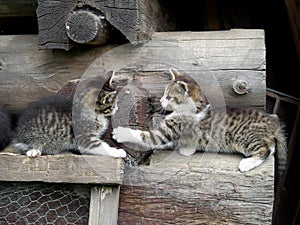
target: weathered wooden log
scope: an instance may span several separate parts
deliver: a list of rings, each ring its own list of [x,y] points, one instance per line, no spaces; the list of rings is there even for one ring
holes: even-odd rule
[[[43,156],[32,159],[22,155],[8,155],[0,154],[0,163],[2,167],[0,174],[0,181],[18,181],[58,183],[99,184],[104,184],[108,185],[115,184],[122,184],[123,176],[123,167],[124,167],[122,159],[118,159],[104,156],[89,156],[87,155],[83,156],[71,154],[64,154],[52,156]]]
[[[109,38],[109,29],[108,24],[105,19],[104,16],[98,15],[92,12],[83,10],[79,10],[71,13],[68,17],[66,23],[66,31],[69,38],[75,42],[81,44],[89,44],[98,45],[103,44],[107,42]]]
[[[238,164],[242,157],[238,155],[220,154],[198,153],[190,157],[185,157],[173,152],[158,152],[151,156],[151,162],[149,166],[141,166],[126,172],[123,185],[121,187],[119,213],[119,225],[136,224],[145,224],[150,225],[159,224],[163,225],[172,224],[209,224],[213,225],[242,224],[262,224],[267,225],[271,224],[274,193],[274,157],[269,158],[264,164],[252,170],[245,173],[238,172]]]
[[[16,36],[0,36],[0,105],[6,105],[9,111],[14,114],[19,114],[21,110],[25,108],[28,103],[44,96],[53,95],[69,80],[81,78],[86,70],[93,61],[104,53],[116,47],[118,45],[107,45],[94,48],[83,47],[75,49],[69,52],[61,51],[39,51],[37,46],[38,38],[36,35],[18,35]]]
[[[108,36],[106,29],[99,29],[102,25],[103,21],[106,21],[119,31],[131,42],[149,40],[153,32],[158,31],[165,31],[172,27],[167,19],[166,11],[162,7],[157,0],[150,1],[144,0],[125,2],[121,0],[113,1],[92,0],[90,1],[79,1],[75,0],[69,1],[52,1],[38,0],[38,5],[37,12],[39,31],[39,49],[62,49],[69,50],[72,46],[72,41],[74,38],[74,34],[67,29],[65,25],[70,19],[73,20],[74,18],[70,18],[70,14],[75,14],[75,21],[85,27],[80,30],[88,30],[88,34],[84,34],[84,38],[75,38],[76,42],[84,40],[86,36],[93,36],[102,32],[104,37]],[[76,15],[78,9],[89,11],[83,17],[81,13]],[[91,23],[86,23],[87,18],[93,21],[94,24],[98,29],[93,28]],[[103,15],[100,21],[93,15],[98,15]],[[89,31],[95,31],[94,35]],[[75,34],[78,35],[78,29]],[[103,40],[97,43],[103,43]],[[52,13],[54,11],[57,13]]]
[[[106,185],[122,183],[120,194],[118,224],[125,224],[216,224],[220,225],[235,224],[271,224],[273,200],[274,196],[274,158],[270,157],[267,161],[255,169],[245,173],[238,172],[238,164],[242,157],[238,155],[228,154],[197,153],[190,157],[184,157],[175,152],[167,151],[161,151],[152,155],[149,167],[144,165],[126,170],[123,179],[123,164],[121,159],[114,159],[102,156],[85,156],[67,155],[47,156],[31,159],[25,156],[10,156],[0,155],[0,163],[2,167],[0,174],[0,181],[29,181],[98,184]],[[119,189],[108,190],[105,186],[101,188],[92,188],[90,216],[90,221],[101,221],[101,210],[108,210],[98,203],[105,203],[108,207],[117,205],[119,199],[108,197],[112,194],[116,197]],[[106,215],[112,215],[117,215],[112,212]]]
[[[116,72],[115,82],[119,81],[125,85],[135,77],[136,81],[141,83],[145,89],[149,90],[153,95],[158,97],[162,95],[164,88],[168,81],[168,76],[160,72],[167,70],[169,66],[176,66],[180,60],[190,64],[192,69],[202,77],[203,83],[210,95],[215,96],[210,82],[205,85],[205,81],[215,79],[222,91],[226,104],[233,106],[251,106],[263,108],[265,104],[265,57],[264,34],[262,30],[232,30],[230,31],[202,32],[187,32],[155,33],[152,38],[161,45],[152,47],[165,55],[170,50],[169,64],[164,63],[158,64],[152,63],[147,66],[142,60],[145,55],[141,55],[141,62],[137,61],[135,63],[138,67],[127,66]],[[37,44],[37,36],[0,36],[0,77],[1,81],[0,100],[0,105],[7,105],[9,110],[16,114],[26,106],[28,102],[35,100],[42,96],[56,93],[68,80],[77,79],[83,75],[93,61],[101,56],[106,52],[113,49],[117,45],[107,45],[95,48],[77,48],[69,52],[59,51],[38,51]],[[240,80],[248,82],[250,91],[243,95],[236,94],[233,90],[233,82]],[[129,57],[125,51],[121,54],[110,55],[111,63],[123,61]],[[172,43],[172,48],[178,46],[185,51],[190,51],[192,55],[186,56],[177,51],[178,55],[173,55],[169,43]],[[101,71],[102,65],[95,65],[96,71]],[[153,55],[154,59],[161,59],[159,55]]]
[[[183,70],[200,84],[211,102],[222,103],[219,98],[224,98],[225,104],[235,107],[244,107],[251,106],[261,108],[265,108],[266,92],[265,55],[264,32],[261,30],[232,30],[228,31],[200,32],[155,32],[152,38],[152,44],[144,45],[138,58],[147,58],[150,60],[143,62],[139,62],[132,66],[128,71],[124,70],[116,74],[115,82],[124,83],[125,80],[130,83],[133,78],[139,80],[147,90],[154,95],[161,96],[169,78],[164,73],[168,68],[173,66]],[[126,56],[118,55],[120,61],[124,60]],[[219,95],[218,88],[222,90],[222,96]],[[241,96],[240,92],[244,92]],[[185,67],[180,68],[181,65]]]

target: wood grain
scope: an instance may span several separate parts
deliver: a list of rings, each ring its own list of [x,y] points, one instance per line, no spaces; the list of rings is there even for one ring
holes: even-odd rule
[[[68,50],[72,48],[73,44],[66,34],[65,24],[69,15],[80,8],[90,8],[99,13],[103,14],[106,20],[128,40],[133,43],[136,42],[149,40],[155,31],[165,31],[174,27],[169,21],[167,11],[163,9],[163,5],[157,0],[147,1],[149,0],[140,0],[124,1],[120,0],[110,1],[97,0],[85,1],[78,1],[74,0],[70,1],[55,0],[38,0],[37,14],[39,29],[39,49],[63,49]],[[54,11],[57,13],[52,13]]]
[[[101,16],[87,10],[79,10],[69,15],[65,25],[67,34],[70,39],[77,43],[84,44],[88,44],[99,45],[104,44],[108,41],[109,37],[109,30],[108,25],[104,18],[104,16],[102,20]]]
[[[89,219],[89,225],[103,225],[101,224],[110,225],[117,225],[118,223],[118,212],[119,200],[120,186],[96,186],[92,187],[91,192],[91,197]]]
[[[92,62],[103,54],[117,45],[107,45],[100,47],[96,47],[92,48],[88,47],[77,48],[69,52],[56,50],[47,50],[39,51],[37,46],[38,44],[38,36],[34,35],[15,35],[10,36],[0,36],[0,104],[5,106],[14,114],[19,114],[22,109],[26,107],[29,102],[39,99],[41,97],[55,94],[67,81],[80,78],[84,73]]]
[[[169,81],[169,77],[164,73],[168,68],[173,67],[181,69],[198,82],[209,99],[210,103],[217,107],[223,104],[235,107],[251,107],[264,108],[266,99],[266,66],[264,36],[263,30],[248,30],[239,29],[235,30],[206,32],[157,32],[153,34],[152,41],[144,45],[136,57],[142,59],[126,70],[116,74],[116,80],[130,82],[134,79],[143,84],[141,85],[148,90],[151,95],[157,96],[161,96],[164,90],[165,86]],[[245,95],[239,95],[234,91],[233,86],[236,81],[246,82],[249,89]],[[120,54],[119,61],[125,60],[129,56]],[[147,60],[142,61],[145,57]]]
[[[69,154],[60,154],[62,155],[47,156],[43,156],[35,158],[30,158],[26,156],[16,155],[0,155],[0,163],[1,167],[0,176],[0,181],[35,181],[53,183],[60,183],[105,184],[122,184],[123,174],[123,160],[115,158],[103,156],[84,156]]]
[[[163,58],[153,54],[154,59],[163,59],[161,63],[146,64],[141,60],[136,62],[137,67],[127,66],[126,70],[118,71],[119,80],[126,80],[125,84],[136,77],[151,94],[161,96],[168,79],[162,72],[172,66],[180,65],[178,61],[185,62],[193,71],[196,79],[200,78],[201,84],[213,101],[219,104],[218,87],[222,92],[222,97],[227,105],[236,106],[251,106],[265,108],[265,55],[264,34],[262,30],[232,30],[230,31],[200,32],[168,32],[154,33],[153,38],[154,42],[161,45],[148,48],[157,48],[162,54],[167,56],[168,63],[164,63]],[[12,113],[17,114],[31,101],[47,95],[53,94],[57,91],[69,80],[80,78],[86,71],[94,60],[115,47],[117,45],[108,45],[92,48],[84,47],[75,49],[69,52],[61,51],[38,51],[37,42],[37,36],[31,35],[19,35],[17,36],[0,36],[0,43],[0,105],[6,105]],[[236,80],[246,80],[252,90],[244,95],[237,95],[231,87]],[[124,54],[117,54],[109,59],[111,64],[125,60],[131,55]],[[170,45],[182,48],[184,53],[189,51],[190,55],[185,56],[176,49],[177,55],[171,55]],[[98,70],[102,69],[100,64],[93,69]],[[171,57],[167,55],[170,50]],[[145,56],[143,51],[140,56]],[[147,50],[147,46],[143,49]]]
[[[158,152],[152,156],[151,163],[149,166],[141,166],[126,172],[120,194],[119,221],[119,225],[136,224],[164,224],[214,224],[218,225],[237,224],[271,224],[274,193],[274,157],[269,158],[265,163],[253,170],[245,173],[239,172],[237,168],[242,156],[236,155],[198,153],[190,157],[185,157],[173,152]]]

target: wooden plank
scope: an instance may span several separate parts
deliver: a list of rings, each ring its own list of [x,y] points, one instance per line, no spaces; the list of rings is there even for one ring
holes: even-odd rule
[[[227,105],[241,107],[246,106],[265,107],[266,85],[265,81],[266,77],[266,64],[265,53],[264,34],[264,30],[253,30],[233,29],[235,30],[224,31],[202,32],[174,32],[170,33],[166,32],[158,32],[154,34],[152,39],[155,41],[162,41],[170,42],[186,51],[190,51],[194,56],[193,63],[200,76],[205,73],[210,82],[213,76],[221,88]],[[233,83],[238,80],[243,80],[247,82],[252,90],[246,95],[239,95],[232,91]],[[206,90],[211,92],[211,83],[205,84],[205,79],[202,79],[204,88],[207,86]],[[213,98],[214,93],[209,93]]]
[[[216,95],[210,83],[204,83],[215,78],[222,91],[226,104],[234,106],[253,106],[263,108],[265,104],[265,57],[264,34],[262,30],[233,30],[229,31],[201,32],[163,32],[153,34],[154,43],[160,43],[158,50],[164,54],[168,54],[170,44],[181,47],[193,55],[181,60],[182,55],[172,56],[175,61],[169,60],[168,63],[176,66],[180,60],[190,64],[191,68],[203,75],[202,84],[212,96]],[[12,113],[17,114],[30,102],[44,96],[54,93],[61,88],[63,84],[69,80],[80,78],[93,61],[109,50],[113,49],[117,45],[108,45],[93,48],[81,47],[68,52],[62,51],[38,51],[37,44],[37,36],[31,35],[20,35],[16,36],[0,36],[0,105],[6,105]],[[145,87],[157,95],[161,95],[167,82],[167,76],[153,73],[168,69],[162,60],[161,64],[147,64],[142,68],[124,68],[137,70]],[[250,93],[243,95],[238,95],[232,91],[232,83],[238,79],[247,80],[252,89]],[[128,58],[128,54],[115,54],[110,60],[119,62]],[[119,71],[120,79],[122,74],[127,73],[127,79],[132,79],[132,71]],[[136,61],[136,65],[146,63]],[[159,59],[163,59],[158,55],[153,55]]]
[[[110,225],[117,225],[118,223],[118,212],[119,200],[120,186],[94,186],[91,190],[90,206],[89,221],[89,225],[103,225],[101,224]]]
[[[154,32],[159,32],[171,30],[174,30],[176,25],[175,22],[172,22],[172,15],[170,15],[168,7],[164,5],[161,1],[157,0],[147,1],[149,0],[137,0],[138,6],[138,19],[137,24],[139,28],[135,36],[131,37],[129,36],[132,31],[125,36],[132,42],[143,41],[151,39]]]
[[[126,70],[116,74],[116,80],[120,80],[120,84],[125,79],[132,81],[134,77],[138,82],[152,94],[158,97],[162,95],[165,86],[168,82],[168,76],[162,73],[172,66],[184,70],[192,77],[197,80],[205,92],[211,104],[225,104],[220,100],[224,98],[226,105],[237,107],[242,107],[251,106],[261,108],[265,108],[266,94],[265,52],[264,33],[262,30],[243,30],[239,30],[204,32],[155,32],[152,38],[152,41],[142,47],[139,53],[141,55],[135,57],[141,60]],[[246,81],[250,89],[246,94],[238,94],[233,90],[233,86],[236,81]],[[117,56],[120,61],[124,60],[129,57],[126,52]],[[143,61],[144,57],[148,59]],[[219,87],[222,91],[220,94]]]
[[[123,160],[115,158],[103,156],[92,156],[84,155],[84,156],[69,154],[60,154],[62,155],[47,156],[43,156],[35,158],[28,158],[27,156],[15,155],[14,156],[8,155],[0,155],[0,164],[2,168],[0,172],[0,181],[36,181],[52,183],[70,183],[105,184],[121,184],[123,176]]]
[[[84,47],[75,49],[69,52],[61,51],[53,51],[49,50],[39,51],[37,46],[39,38],[35,35],[13,35],[11,36],[0,36],[0,105],[4,105],[14,114],[18,114],[28,103],[41,97],[54,94],[69,80],[80,78],[84,73],[92,62],[103,54],[117,45],[108,45],[92,48]]]
[[[36,12],[35,12],[37,5],[37,0],[13,0],[15,1],[0,0],[0,6],[1,4],[0,11],[0,18],[11,17],[20,17],[29,16],[34,17],[36,16]]]
[[[271,224],[274,193],[274,157],[269,158],[265,163],[253,170],[245,173],[238,172],[238,167],[239,161],[243,158],[239,155],[198,153],[190,157],[185,157],[173,152],[157,152],[151,159],[150,166],[141,166],[126,172],[120,194],[119,221],[119,225],[136,224],[145,224],[149,225],[160,224],[214,224],[218,225],[237,224]]]

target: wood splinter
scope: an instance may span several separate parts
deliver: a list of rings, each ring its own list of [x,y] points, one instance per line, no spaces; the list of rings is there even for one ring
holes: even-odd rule
[[[100,15],[96,15],[95,13],[88,11],[84,10],[80,10],[71,13],[68,18],[65,25],[67,34],[70,39],[77,43],[82,44],[87,44],[98,45],[107,43],[109,37],[109,33],[108,24],[104,17]]]

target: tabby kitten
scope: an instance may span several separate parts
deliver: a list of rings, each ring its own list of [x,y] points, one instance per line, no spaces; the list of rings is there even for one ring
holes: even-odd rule
[[[10,115],[4,108],[0,107],[0,150],[4,149],[10,142],[11,140],[12,134],[12,130],[11,119]]]
[[[12,146],[18,149],[30,157],[35,157],[40,155],[57,154],[67,151],[78,151],[82,154],[102,155],[106,155],[114,157],[125,157],[126,154],[124,150],[111,147],[101,139],[102,134],[106,131],[111,113],[112,109],[112,104],[114,100],[116,92],[106,87],[99,92],[99,87],[101,87],[101,78],[83,81],[81,93],[74,97],[74,105],[72,99],[61,96],[54,96],[46,97],[34,102],[30,103],[21,115],[16,128],[16,133],[13,141]],[[74,107],[75,115],[72,114],[72,107]]]
[[[180,154],[187,156],[192,155],[197,150],[203,150],[209,152],[240,153],[247,157],[241,160],[239,166],[239,171],[244,172],[250,170],[262,164],[266,158],[274,153],[276,148],[279,161],[279,171],[281,175],[285,169],[286,159],[286,142],[284,133],[278,119],[275,115],[270,115],[260,110],[252,108],[240,109],[228,109],[226,113],[213,113],[205,97],[198,84],[190,78],[179,74],[177,70],[171,69],[172,79],[165,89],[164,94],[160,101],[163,108],[173,112],[166,116],[157,129],[147,131],[135,130],[123,127],[118,127],[113,130],[113,138],[120,143],[128,142],[139,144],[145,147],[164,149],[172,147],[178,150]]]

